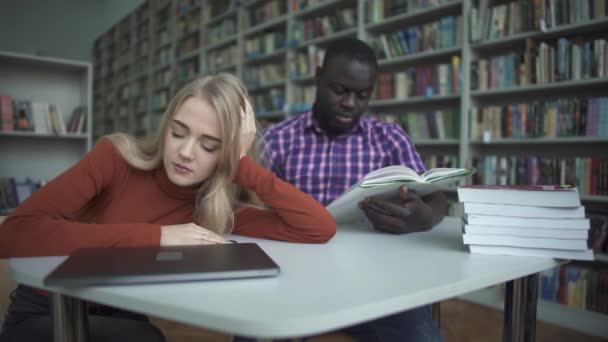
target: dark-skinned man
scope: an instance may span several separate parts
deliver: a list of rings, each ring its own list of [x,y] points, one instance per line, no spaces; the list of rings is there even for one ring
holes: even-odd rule
[[[405,165],[422,174],[425,168],[410,138],[399,125],[380,122],[364,115],[375,85],[378,66],[375,54],[367,44],[357,39],[348,38],[335,41],[327,48],[323,64],[316,72],[316,100],[311,110],[295,116],[267,129],[262,138],[261,149],[267,166],[281,178],[291,183],[326,206],[369,172],[389,165]],[[359,206],[375,229],[384,233],[402,234],[429,230],[443,218],[447,211],[447,199],[439,192],[429,194],[423,197],[403,186],[394,193],[371,196],[360,202]],[[432,317],[430,307],[426,306],[347,328],[343,331],[360,341],[443,341],[441,334]]]

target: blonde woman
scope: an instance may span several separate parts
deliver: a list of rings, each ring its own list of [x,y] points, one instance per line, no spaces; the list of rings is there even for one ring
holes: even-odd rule
[[[113,134],[101,139],[82,160],[32,195],[10,214],[0,227],[0,257],[67,255],[80,247],[154,246],[212,244],[225,242],[223,235],[228,232],[255,237],[305,243],[325,243],[335,234],[336,226],[334,219],[321,204],[260,166],[255,160],[255,119],[245,88],[237,78],[228,73],[194,80],[178,92],[169,105],[155,137],[150,141],[137,140],[125,134]],[[13,294],[0,341],[51,341],[52,336],[47,297],[40,291],[20,286]],[[162,334],[142,316],[116,309],[93,306],[89,322],[92,341],[130,341],[134,340],[163,341]]]

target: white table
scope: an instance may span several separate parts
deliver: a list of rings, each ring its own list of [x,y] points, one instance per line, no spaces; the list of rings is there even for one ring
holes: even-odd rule
[[[10,261],[11,276],[18,283],[53,291],[55,303],[68,298],[68,325],[78,327],[81,310],[76,299],[83,299],[223,332],[260,338],[278,338],[297,337],[323,333],[453,297],[499,283],[508,282],[504,338],[511,341],[534,338],[537,272],[558,266],[560,262],[550,258],[480,255],[468,253],[463,245],[459,219],[448,217],[430,232],[402,235],[391,235],[377,232],[362,225],[340,226],[337,234],[328,244],[316,245],[298,244],[231,236],[240,242],[256,242],[281,266],[281,273],[278,277],[270,278],[165,284],[98,287],[75,289],[47,287],[42,284],[43,279],[64,257],[15,258]],[[66,306],[57,305],[53,310],[56,318],[65,323]]]

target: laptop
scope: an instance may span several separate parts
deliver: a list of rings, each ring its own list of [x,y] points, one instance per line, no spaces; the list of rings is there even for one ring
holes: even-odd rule
[[[188,246],[144,247],[92,248],[78,249],[44,279],[44,284],[50,286],[76,287],[89,286],[135,284],[194,281],[246,278],[269,277],[279,275],[280,267],[255,243],[229,243],[224,244]]]

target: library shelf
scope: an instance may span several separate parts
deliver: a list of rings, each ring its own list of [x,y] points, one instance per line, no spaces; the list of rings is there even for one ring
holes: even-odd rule
[[[519,33],[508,37],[471,43],[471,49],[480,52],[488,52],[497,48],[510,47],[525,42],[525,40],[530,39],[540,40],[556,38],[565,35],[571,36],[583,34],[603,29],[608,29],[608,17],[602,17],[586,21],[588,22],[561,25],[548,29],[544,31],[538,30]]]
[[[191,59],[200,57],[201,50],[202,49],[198,48],[196,49],[195,49],[178,57],[178,61],[181,62]]]
[[[599,144],[597,143],[608,144],[608,137],[580,136],[574,136],[572,137],[541,137],[533,138],[535,137],[525,138],[495,138],[485,141],[471,140],[470,144],[474,145],[511,144],[523,145],[540,144]]]
[[[237,10],[234,6],[221,14],[212,18],[203,24],[207,27],[217,24],[224,20],[229,18],[232,16],[237,14]]]
[[[417,139],[413,141],[415,146],[417,147],[424,146],[458,146],[460,143],[460,139],[455,139],[450,138],[446,139]]]
[[[24,138],[30,138],[57,139],[61,140],[62,139],[71,139],[80,140],[87,139],[87,134],[76,134],[72,133],[60,134],[52,134],[40,133],[25,131],[14,131],[8,132],[4,131],[0,131],[0,138],[9,138],[13,137]]]
[[[369,107],[377,108],[382,107],[387,107],[404,106],[416,104],[429,104],[436,103],[457,102],[461,99],[459,95],[439,95],[437,96],[427,97],[421,96],[417,96],[404,99],[396,99],[378,100],[374,100],[369,102]]]
[[[251,93],[259,92],[275,88],[283,88],[285,87],[285,83],[284,79],[279,81],[275,81],[264,84],[256,85],[247,85],[248,91]]]
[[[300,10],[294,11],[294,15],[295,19],[301,19],[309,17],[315,16],[321,13],[324,13],[337,7],[343,6],[345,4],[343,0],[328,0],[305,8]]]
[[[526,94],[528,95],[532,92],[538,93],[551,92],[559,90],[570,90],[575,87],[578,90],[591,90],[598,87],[608,86],[608,77],[606,78],[598,78],[583,80],[579,80],[555,82],[543,84],[538,84],[523,86],[519,86],[507,88],[502,88],[483,90],[477,90],[471,91],[471,96],[479,98],[488,97],[499,97],[505,95],[517,95]]]
[[[543,321],[595,336],[606,338],[608,337],[608,325],[606,325],[606,315],[601,313],[585,310],[556,303],[545,301],[539,298],[537,308],[537,319]],[[504,310],[504,301],[501,289],[494,287],[483,289],[460,296],[460,298],[481,305],[500,310]]]
[[[291,78],[291,81],[297,83],[310,83],[315,81],[315,76],[313,75],[307,75],[305,76],[296,76]]]
[[[259,64],[273,61],[283,59],[285,55],[287,50],[285,48],[281,48],[274,51],[270,53],[269,54],[252,57],[247,58],[245,62],[248,64]]]
[[[268,29],[286,24],[287,20],[287,13],[282,15],[274,18],[263,23],[250,28],[243,33],[245,37],[247,37],[251,36]]]
[[[434,18],[438,18],[443,16],[460,13],[462,5],[462,0],[456,0],[445,4],[437,6],[431,6],[385,18],[381,22],[375,23],[365,23],[365,29],[370,32],[377,33],[400,28],[404,22],[414,25],[418,23],[424,22]]]
[[[380,67],[386,67],[399,66],[405,64],[417,63],[424,62],[430,62],[456,55],[460,55],[461,51],[461,47],[454,47],[450,48],[445,48],[434,50],[427,51],[386,59],[382,59],[377,62]]]
[[[233,43],[237,43],[238,34],[237,36],[236,34],[222,39],[216,42],[210,44],[206,46],[205,50],[208,52],[214,50],[216,50],[225,46],[229,45]]]
[[[330,35],[316,38],[315,39],[307,40],[297,44],[296,49],[306,48],[311,45],[321,45],[319,46],[325,45],[336,39],[348,37],[355,37],[357,33],[357,28],[348,28],[350,29],[343,30]]]

